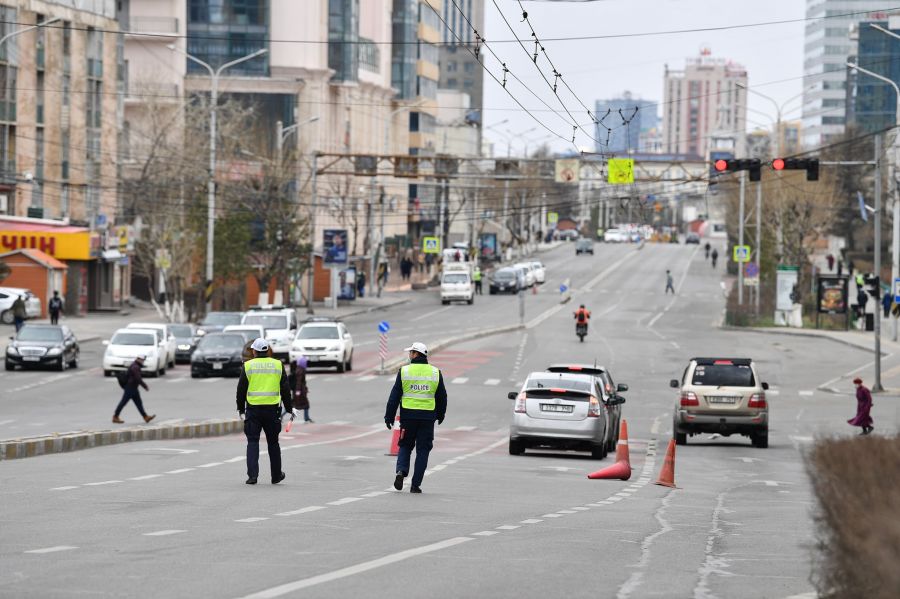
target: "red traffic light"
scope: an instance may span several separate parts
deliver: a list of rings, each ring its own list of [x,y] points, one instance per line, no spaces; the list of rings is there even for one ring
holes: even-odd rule
[[[778,158],[777,158],[772,161],[772,166],[774,170],[779,171],[784,170],[785,166],[785,163],[784,159]]]
[[[719,172],[725,172],[728,168],[728,164],[726,160],[722,159],[717,159],[714,164],[715,169]]]

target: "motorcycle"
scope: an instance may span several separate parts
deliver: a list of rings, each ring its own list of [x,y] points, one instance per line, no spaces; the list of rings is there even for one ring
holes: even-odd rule
[[[584,338],[587,334],[588,327],[587,323],[576,323],[576,334],[579,338],[582,343]]]

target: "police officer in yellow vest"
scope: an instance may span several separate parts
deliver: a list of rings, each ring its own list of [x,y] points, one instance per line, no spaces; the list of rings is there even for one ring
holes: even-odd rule
[[[402,367],[398,374],[386,407],[385,422],[388,429],[392,428],[398,407],[400,408],[400,424],[401,430],[394,488],[402,491],[404,477],[408,476],[412,449],[416,450],[415,466],[410,489],[411,493],[421,493],[421,485],[428,462],[428,457],[433,445],[435,420],[440,424],[444,420],[447,404],[447,395],[442,376],[438,368],[428,364],[428,349],[423,343],[417,342],[404,350],[409,352],[410,364]]]
[[[475,293],[481,296],[482,292],[482,273],[479,266],[475,265],[473,273],[473,280],[475,284]]]
[[[266,438],[271,469],[272,484],[276,484],[284,480],[285,474],[281,469],[281,455],[278,437],[281,427],[281,403],[287,413],[293,414],[292,399],[287,377],[280,361],[272,358],[272,350],[266,339],[258,338],[251,345],[254,357],[243,364],[236,393],[237,407],[240,417],[244,422],[244,431],[247,438],[247,467],[248,477],[246,484],[256,484],[259,472],[259,445],[260,433],[264,431]]]

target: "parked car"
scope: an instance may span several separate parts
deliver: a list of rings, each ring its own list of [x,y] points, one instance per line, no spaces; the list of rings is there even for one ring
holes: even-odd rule
[[[225,326],[241,324],[243,312],[212,311],[203,318],[198,327],[198,336],[202,336],[208,333],[215,332],[221,332]]]
[[[10,337],[12,341],[6,348],[5,369],[9,371],[20,365],[24,369],[33,367],[50,366],[62,371],[69,367],[76,368],[78,364],[80,350],[76,337],[68,327],[64,325],[26,324],[16,334]]]
[[[230,376],[239,376],[243,364],[242,355],[245,344],[244,337],[237,333],[209,333],[201,339],[191,358],[191,378],[221,375]]]
[[[573,241],[579,238],[579,232],[573,229],[568,229],[566,230],[562,230],[557,232],[557,238],[562,241]]]
[[[612,228],[614,229],[607,229],[604,234],[604,241],[608,243],[621,243],[627,241],[627,233],[619,229]]]
[[[525,263],[518,263],[512,264],[513,268],[521,269],[524,273],[525,277],[525,286],[529,288],[536,284],[536,278],[533,267],[530,262]]]
[[[265,338],[270,342],[273,352],[273,357],[284,361],[288,360],[292,342],[297,330],[297,322],[295,309],[278,306],[272,306],[263,308],[255,308],[245,313],[239,324],[252,325],[259,325],[263,327],[265,332]]]
[[[684,244],[695,244],[699,245],[701,241],[700,235],[694,232],[691,232],[686,235]]]
[[[489,294],[493,295],[499,293],[516,293],[523,287],[520,287],[520,276],[523,281],[522,286],[524,286],[524,276],[519,270],[509,267],[503,267],[493,272],[489,279]]]
[[[153,376],[165,375],[166,361],[166,351],[160,349],[161,334],[159,330],[149,329],[123,328],[116,331],[110,340],[102,341],[106,348],[102,362],[104,376],[112,376],[114,371],[125,370],[133,363],[136,357],[141,355],[145,357],[142,373]]]
[[[172,325],[168,323],[154,323],[138,322],[136,323],[129,323],[126,328],[150,329],[159,331],[161,334],[160,346],[161,352],[165,355],[164,364],[170,368],[174,368],[176,363],[177,344],[175,336],[170,328]]]
[[[352,371],[353,347],[353,337],[342,322],[323,319],[313,319],[302,325],[298,331],[291,346],[290,355],[290,360],[295,361],[302,356],[306,356],[309,367],[326,367],[335,366],[338,372]]]
[[[193,324],[170,324],[170,330],[175,338],[176,350],[175,359],[176,363],[189,363],[191,355],[196,347],[198,341],[197,326]]]
[[[755,363],[749,358],[717,358],[701,357],[691,359],[680,380],[672,379],[669,386],[680,390],[675,405],[673,421],[673,434],[677,444],[686,445],[688,436],[703,433],[718,433],[724,436],[738,434],[750,437],[753,447],[768,448],[768,431],[769,409],[765,393],[769,384],[760,381]]]
[[[609,432],[607,444],[608,451],[614,452],[619,438],[621,418],[621,406],[626,400],[618,394],[628,391],[628,384],[615,384],[608,370],[602,366],[586,364],[554,364],[547,367],[547,372],[582,374],[592,376],[599,382],[602,393],[601,398],[605,407],[609,424]],[[614,399],[622,401],[610,401]]]
[[[582,238],[577,240],[575,245],[576,255],[579,255],[583,253],[588,253],[592,255],[594,254],[594,243],[592,239],[588,238]]]
[[[13,304],[19,296],[25,296],[25,302],[26,318],[39,318],[41,314],[41,300],[28,289],[8,287],[0,287],[0,322],[7,324],[14,324],[14,319],[12,308]]]
[[[514,403],[509,440],[509,454],[520,455],[530,448],[546,448],[590,451],[593,458],[602,459],[607,456],[610,423],[601,399],[603,393],[600,383],[593,375],[566,373],[531,372],[519,392],[511,392],[507,395]],[[616,397],[608,401],[620,404],[624,399]]]
[[[544,284],[546,280],[546,270],[543,264],[539,261],[532,261],[531,264],[534,270],[535,279],[538,284]]]

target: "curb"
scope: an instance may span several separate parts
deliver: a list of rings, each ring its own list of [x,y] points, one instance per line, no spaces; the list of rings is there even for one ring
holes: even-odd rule
[[[65,453],[85,449],[128,442],[221,436],[243,432],[243,422],[238,419],[229,419],[183,424],[178,424],[154,427],[138,427],[100,431],[82,431],[31,438],[0,441],[0,460],[18,459],[60,453]]]
[[[790,331],[784,331],[768,329],[760,329],[749,327],[740,327],[729,325],[723,325],[719,328],[723,330],[758,333],[759,334],[769,334],[798,337],[806,337],[823,339],[848,346],[874,354],[875,352],[874,347],[858,343],[852,340],[843,339],[823,333],[819,333],[804,329],[797,329]],[[890,354],[882,350],[882,356],[889,356]]]
[[[381,310],[384,310],[411,302],[411,298],[405,298],[387,304],[360,309],[352,312],[333,316],[338,319],[343,319],[363,314],[365,314]]]

